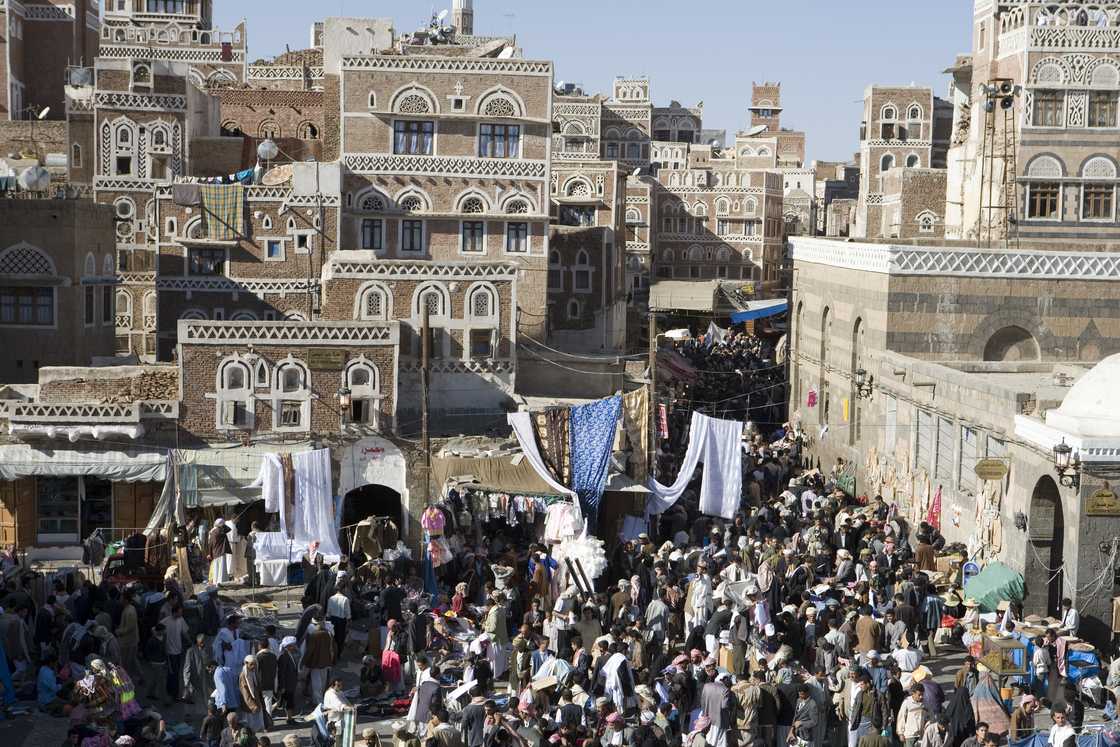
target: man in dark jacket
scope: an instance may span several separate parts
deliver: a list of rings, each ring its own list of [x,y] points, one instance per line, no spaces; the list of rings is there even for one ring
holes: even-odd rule
[[[485,741],[484,728],[486,717],[486,710],[485,705],[491,703],[484,700],[484,692],[480,687],[476,686],[471,689],[472,701],[462,710],[461,721],[461,734],[463,742],[469,747],[482,747]]]
[[[299,678],[299,649],[295,637],[290,636],[283,639],[281,643],[281,653],[278,658],[276,690],[279,698],[279,704],[284,707],[288,725],[294,725],[294,715],[298,712],[297,705]]]
[[[258,650],[256,654],[257,664],[257,674],[265,711],[271,719],[275,704],[279,663],[277,655],[271,650],[267,639],[262,639],[258,644]]]

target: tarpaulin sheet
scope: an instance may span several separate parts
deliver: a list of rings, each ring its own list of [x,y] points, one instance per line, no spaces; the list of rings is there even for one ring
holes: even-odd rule
[[[111,481],[128,482],[163,482],[166,478],[166,461],[167,449],[155,449],[42,448],[25,444],[0,445],[0,480],[12,480],[34,476],[62,477],[71,476],[97,476]]]
[[[966,597],[971,597],[979,603],[982,612],[995,612],[1000,601],[1022,601],[1025,590],[1023,576],[1000,562],[992,562],[987,564],[979,574],[966,581],[964,589]]]
[[[514,454],[498,457],[432,457],[432,483],[437,490],[450,478],[472,475],[473,481],[484,487],[493,488],[512,493],[519,492],[543,494],[556,494],[555,490],[545,483],[537,474],[527,458],[520,458],[517,464],[513,464]]]
[[[774,316],[788,311],[788,301],[783,299],[776,300],[754,301],[749,302],[746,310],[735,312],[731,314],[731,321],[736,324],[758,319]]]

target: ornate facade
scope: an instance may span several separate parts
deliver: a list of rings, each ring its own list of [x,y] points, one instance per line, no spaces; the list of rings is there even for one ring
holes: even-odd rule
[[[994,217],[996,240],[1007,235],[1005,213],[1016,217],[1010,236],[1112,243],[1118,239],[1116,204],[1117,163],[1115,146],[1120,96],[1120,7],[1110,4],[975,1],[971,56],[962,56],[954,67],[955,113],[953,148],[950,154],[948,237],[971,240],[988,235],[988,213],[981,206],[981,194],[991,187],[1000,210]],[[984,86],[995,80],[1008,80],[1015,88],[1012,117],[995,116],[995,133],[988,133]],[[1004,188],[1006,168],[1012,169],[1013,195]],[[982,153],[995,151],[996,159],[982,159]],[[1014,141],[1008,139],[1008,121],[1014,129]]]

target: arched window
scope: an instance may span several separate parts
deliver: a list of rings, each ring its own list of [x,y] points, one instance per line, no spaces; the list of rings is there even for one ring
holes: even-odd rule
[[[586,251],[581,249],[577,252],[575,264],[572,271],[573,277],[573,288],[575,292],[590,292],[592,288],[592,281],[591,283],[592,271],[589,256]]]
[[[257,363],[254,374],[254,384],[256,388],[266,388],[269,386],[270,374],[268,364],[262,357]]]
[[[237,359],[227,361],[221,366],[219,374],[219,388],[216,399],[217,407],[217,430],[247,429],[252,427],[253,409],[251,405],[252,393],[249,366],[245,363]]]
[[[236,312],[229,317],[229,320],[235,322],[248,322],[257,321],[257,317],[254,312],[246,310],[242,310]]]
[[[470,293],[467,307],[469,315],[475,319],[489,319],[496,316],[497,303],[494,292],[488,287],[482,286],[473,289]]]
[[[364,290],[360,296],[359,317],[364,320],[382,321],[388,318],[389,310],[388,294],[385,288],[378,286],[373,286]]]
[[[87,253],[84,261],[83,274],[83,278],[91,278],[97,276],[96,263],[96,259],[92,253]]]
[[[361,198],[359,204],[360,209],[365,212],[384,212],[386,209],[386,203],[384,199],[377,195],[368,195]]]
[[[225,365],[222,370],[222,388],[226,391],[235,391],[247,389],[249,385],[249,372],[244,364],[236,362],[230,362]]]
[[[529,210],[529,205],[524,199],[513,199],[506,203],[506,213],[511,214],[528,214]]]
[[[376,109],[376,94],[374,91],[370,91],[368,98],[368,108],[372,109]]]
[[[920,157],[916,154],[911,154],[907,156],[906,165],[909,168],[914,168],[919,167],[920,163]]]
[[[133,310],[131,293],[123,289],[117,289],[115,296],[116,327],[131,328],[133,323]]]
[[[744,203],[744,213],[747,215],[754,215],[757,211],[757,200],[752,197],[746,199]]]
[[[881,159],[880,169],[881,173],[885,173],[894,167],[895,160],[893,155],[889,154],[885,154]]]
[[[486,212],[486,206],[482,199],[476,196],[470,196],[462,200],[460,207],[461,212],[469,214],[478,214]]]
[[[258,138],[263,139],[279,139],[282,135],[282,131],[279,123],[272,119],[266,119],[259,124],[258,129]]]
[[[728,200],[724,198],[719,198],[716,203],[716,211],[717,215],[724,215],[728,214],[730,205]]]
[[[75,143],[72,145],[71,156],[71,161],[70,166],[73,168],[82,168],[82,150],[80,144]]]
[[[363,356],[350,364],[344,373],[344,383],[351,393],[350,423],[377,427],[378,423],[380,395],[379,384],[379,369]]]
[[[297,132],[300,139],[307,140],[319,140],[319,131],[316,125],[310,122],[304,122],[299,125]]]
[[[275,376],[273,393],[274,405],[274,430],[309,430],[311,393],[308,386],[308,377],[306,369],[299,363],[290,358],[278,365]]]
[[[569,321],[576,321],[581,319],[582,317],[581,303],[576,299],[572,299],[568,301],[567,308],[567,317]]]
[[[134,85],[150,86],[152,82],[152,77],[151,68],[145,64],[135,64],[132,69],[132,81]]]
[[[420,287],[414,296],[413,309],[413,316],[417,319],[421,319],[426,308],[430,318],[442,318],[450,316],[450,300],[446,288],[437,283],[429,283]]]

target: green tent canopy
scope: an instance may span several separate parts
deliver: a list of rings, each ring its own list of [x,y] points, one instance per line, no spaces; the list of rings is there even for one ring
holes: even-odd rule
[[[1023,576],[1000,562],[993,562],[987,564],[980,573],[967,581],[964,588],[965,595],[979,602],[981,612],[994,612],[1001,601],[1022,601],[1025,589]]]

